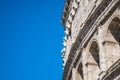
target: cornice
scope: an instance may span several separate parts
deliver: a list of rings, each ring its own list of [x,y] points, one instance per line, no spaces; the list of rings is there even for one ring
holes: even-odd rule
[[[79,0],[66,0],[64,4],[63,12],[62,13],[61,22],[64,27],[67,27],[66,23],[68,22],[71,26],[72,19],[71,21],[70,17],[71,18],[74,16],[78,6],[79,5],[73,5],[75,6],[72,5],[73,1],[75,1],[76,4],[77,4],[81,1]],[[75,12],[74,13],[70,11],[74,10]],[[70,12],[71,12],[71,13],[70,14]]]
[[[120,59],[117,61],[107,70],[105,75],[103,76],[102,80],[108,80],[111,75],[113,75],[114,78],[113,72],[114,73],[115,72],[119,72],[120,74],[119,70],[120,72]]]
[[[82,41],[83,43],[83,40],[87,34],[88,33],[84,33],[84,32],[88,32],[94,24],[96,20],[97,20],[100,15],[102,15],[102,14],[111,2],[113,2],[120,3],[120,0],[102,0],[102,2],[100,4],[95,10],[92,15],[91,14],[89,18],[83,26],[83,28],[79,33],[79,34],[76,39],[72,46],[69,54],[68,59],[64,68],[64,71],[62,80],[67,80],[67,79],[69,75],[69,73],[72,67],[73,67],[73,63],[77,54],[78,53],[76,53],[78,48],[80,48],[80,45],[79,45]],[[100,21],[106,20],[109,18],[107,17],[111,15],[112,14],[108,14],[107,16],[106,14],[106,17]],[[114,11],[116,9],[113,9],[117,7],[112,8],[110,11]]]
[[[63,10],[61,19],[61,23],[62,23],[64,27],[65,25],[64,26],[65,23],[65,18],[66,18],[69,7],[69,5],[71,1],[72,0],[65,0]]]

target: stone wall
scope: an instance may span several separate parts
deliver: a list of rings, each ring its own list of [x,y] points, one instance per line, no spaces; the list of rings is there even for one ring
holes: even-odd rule
[[[64,10],[63,8],[62,23],[65,28],[65,35],[63,43],[64,49],[62,50],[63,64],[64,69],[63,78],[61,79],[66,80],[119,80],[120,78],[120,0],[66,0],[65,3]]]

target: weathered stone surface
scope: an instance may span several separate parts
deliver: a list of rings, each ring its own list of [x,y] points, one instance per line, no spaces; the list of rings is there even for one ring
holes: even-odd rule
[[[62,52],[63,64],[63,69],[64,71],[62,80],[120,80],[120,0],[65,0],[65,3],[62,16],[62,23],[65,28],[65,35],[63,43],[64,48],[63,49],[61,52]]]

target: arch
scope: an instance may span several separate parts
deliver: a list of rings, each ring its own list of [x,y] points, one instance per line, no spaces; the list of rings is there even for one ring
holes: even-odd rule
[[[89,56],[87,64],[87,70],[88,76],[87,74],[88,78],[88,79],[93,80],[97,80],[98,78],[99,73],[100,69],[100,65],[99,52],[99,48],[98,44],[95,39],[93,39],[90,45],[89,50]]]
[[[113,16],[111,17],[109,22],[108,23],[107,28],[108,28],[110,24],[115,18],[119,18],[120,20],[120,15],[118,14],[113,14],[115,15],[111,15]]]
[[[92,47],[93,42],[96,42],[98,45],[98,42],[95,36],[89,43],[88,47],[90,50],[91,45]],[[99,46],[98,47],[99,49]]]
[[[77,70],[81,78],[81,80],[83,80],[83,65],[84,64],[80,63]]]
[[[119,15],[117,15],[113,17],[113,18],[110,22],[110,24],[109,24],[107,33],[110,35],[108,36],[110,41],[117,43],[115,42],[120,43],[120,19]]]
[[[96,41],[92,42],[92,43],[89,50],[92,56],[94,61],[93,62],[93,63],[98,65],[100,67],[99,54],[99,49],[98,45]]]
[[[107,57],[107,66],[108,68],[120,58],[120,15],[113,15],[110,22],[109,23],[108,27],[107,25],[106,39],[106,45],[105,45]]]

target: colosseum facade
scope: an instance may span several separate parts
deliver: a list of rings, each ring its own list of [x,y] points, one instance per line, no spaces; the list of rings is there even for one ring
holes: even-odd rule
[[[62,80],[120,80],[120,0],[65,0],[65,1],[62,14],[62,18],[61,22],[64,27],[65,37],[64,35],[63,44],[64,48],[61,50],[63,61],[63,75]]]

